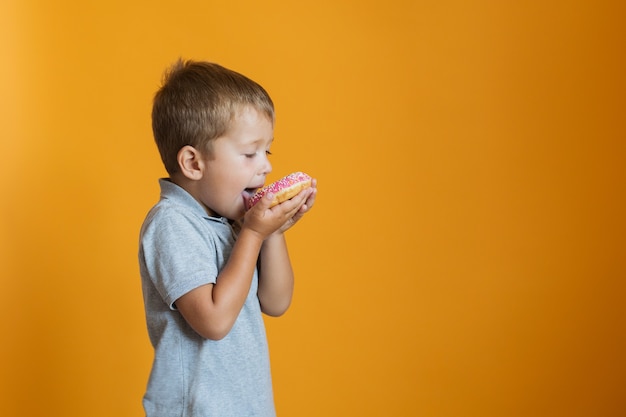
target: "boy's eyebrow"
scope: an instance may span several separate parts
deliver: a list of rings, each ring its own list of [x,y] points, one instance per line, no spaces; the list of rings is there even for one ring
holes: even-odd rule
[[[262,143],[266,141],[266,140],[262,138],[257,138],[259,139],[254,140],[248,143],[255,145],[259,143]],[[274,140],[274,137],[272,137],[269,141],[268,145],[269,144],[270,146],[273,142]]]

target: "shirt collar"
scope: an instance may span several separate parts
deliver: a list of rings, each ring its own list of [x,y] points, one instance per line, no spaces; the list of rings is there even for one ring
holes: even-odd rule
[[[161,178],[159,181],[161,191],[160,195],[160,199],[163,200],[167,199],[192,211],[196,215],[203,218],[224,223],[229,223],[228,219],[224,217],[217,217],[209,216],[203,206],[190,194],[184,189],[170,180],[169,178]]]

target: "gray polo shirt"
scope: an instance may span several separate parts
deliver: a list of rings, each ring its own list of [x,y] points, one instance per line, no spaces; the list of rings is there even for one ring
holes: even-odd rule
[[[275,417],[267,342],[259,301],[257,296],[258,278],[255,271],[248,297],[230,333],[220,341],[205,340],[191,328],[176,309],[175,301],[189,291],[202,285],[216,282],[218,274],[227,261],[237,236],[226,218],[209,217],[201,205],[183,189],[167,180],[161,179],[161,199],[149,212],[142,226],[140,234],[139,260],[148,332],[155,354],[151,372],[143,402],[147,417],[166,416],[239,417],[252,416]]]

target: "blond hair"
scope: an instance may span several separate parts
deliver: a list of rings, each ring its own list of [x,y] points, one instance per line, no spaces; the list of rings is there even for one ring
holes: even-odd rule
[[[155,95],[153,103],[152,116],[153,135],[166,170],[171,175],[178,171],[177,154],[182,147],[190,145],[202,151],[210,152],[210,142],[226,133],[232,120],[243,107],[250,105],[274,123],[274,106],[269,94],[259,84],[243,75],[214,63],[179,59],[164,73],[162,85]]]

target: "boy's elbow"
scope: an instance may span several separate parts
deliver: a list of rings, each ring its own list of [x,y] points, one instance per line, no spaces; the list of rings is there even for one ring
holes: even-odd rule
[[[187,323],[197,334],[203,338],[217,341],[226,337],[231,330],[237,317],[237,314],[224,309],[218,309],[212,304],[204,301],[211,298],[211,293],[206,293],[213,288],[207,285],[193,290],[179,298],[176,302],[176,306],[184,319]]]
[[[187,320],[187,322],[196,333],[205,339],[216,341],[222,340],[224,338],[229,334],[233,326],[234,326],[235,318],[231,319],[215,314],[205,314],[194,316],[192,320]]]
[[[204,335],[202,335],[205,339],[215,341],[219,341],[226,337],[226,336],[228,333],[229,332],[224,332],[216,333],[218,332],[214,332],[212,333],[208,333]]]
[[[267,315],[273,317],[279,317],[285,314],[289,308],[290,302],[279,304],[275,303],[267,305],[261,305],[262,312]]]
[[[209,340],[217,341],[221,340],[227,336],[232,328],[232,325],[209,325],[205,326],[202,326],[202,328],[195,328],[194,330],[202,337]]]
[[[257,293],[262,312],[267,315],[273,317],[279,317],[286,313],[291,304],[292,298],[292,290],[279,292],[263,291],[261,290]]]

